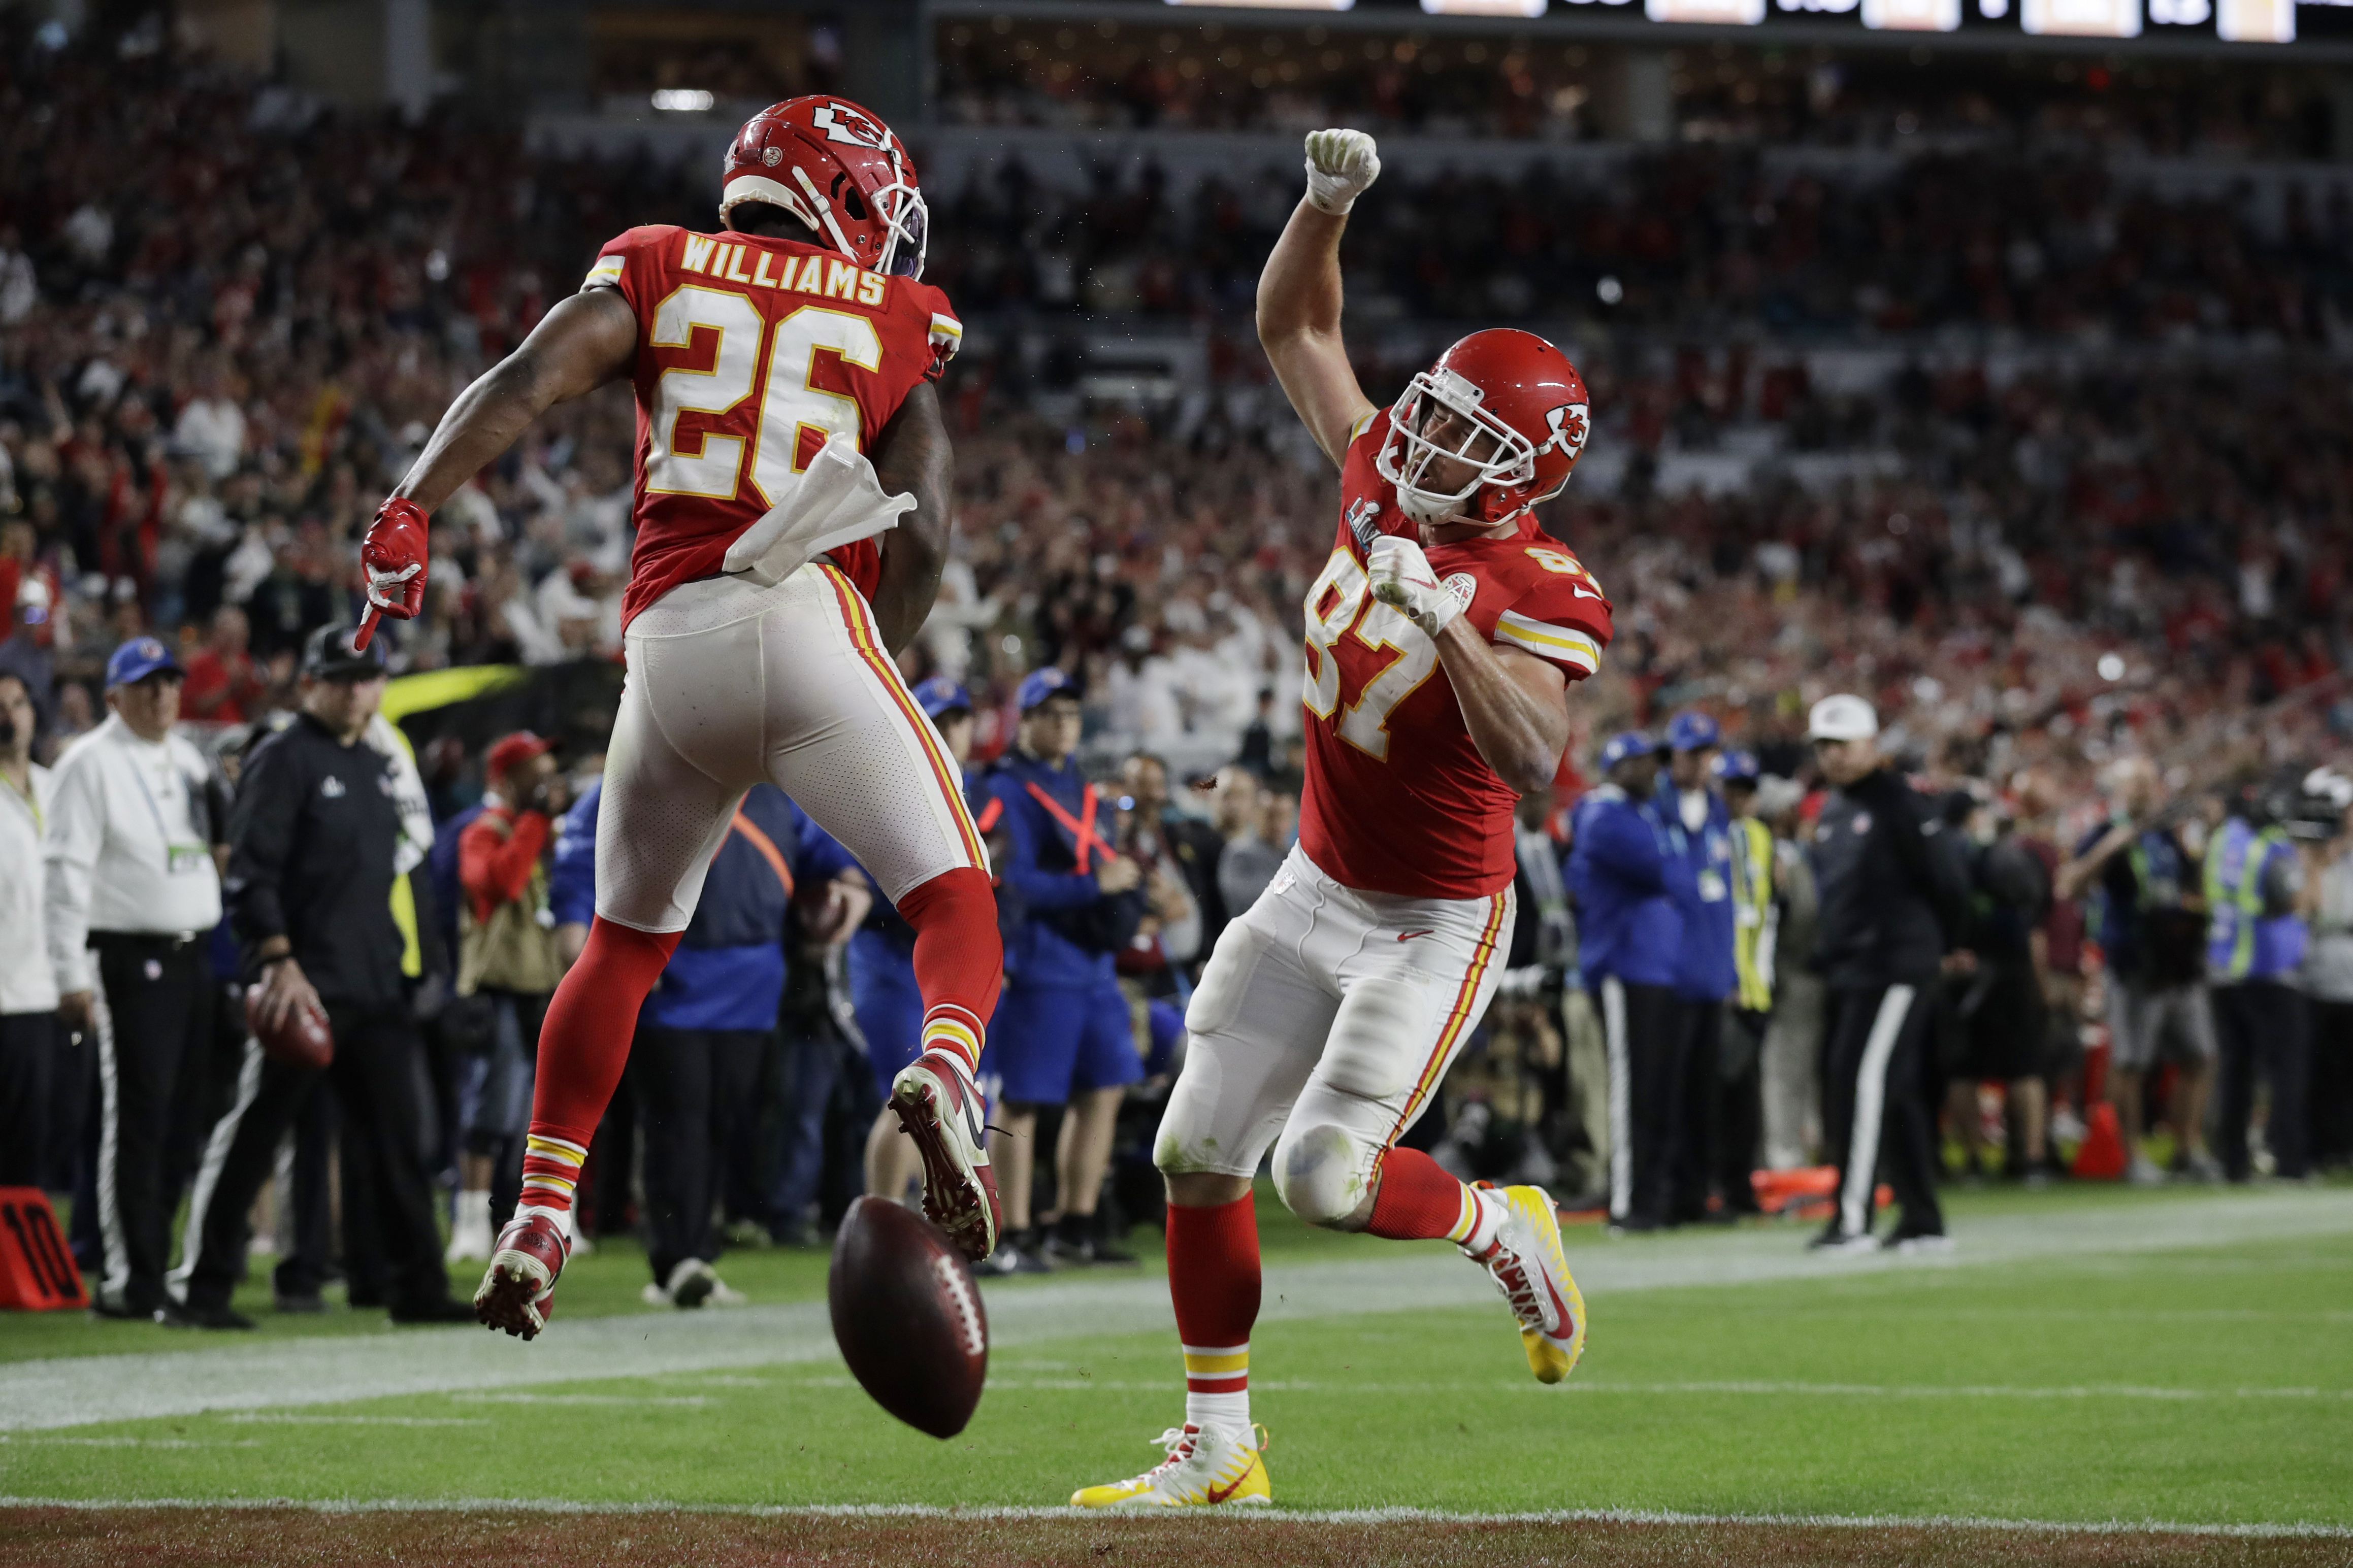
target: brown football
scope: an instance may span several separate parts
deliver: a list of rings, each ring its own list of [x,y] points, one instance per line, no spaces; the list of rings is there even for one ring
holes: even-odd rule
[[[840,1224],[830,1263],[828,1298],[833,1331],[843,1357],[862,1387],[887,1412],[932,1436],[946,1439],[965,1429],[980,1398],[987,1373],[987,1330],[984,1306],[969,1265],[944,1231],[914,1211],[871,1194],[853,1202]]]
[[[259,1011],[260,987],[249,986],[244,995],[247,1026],[269,1058],[297,1066],[322,1069],[331,1064],[333,1055],[333,1039],[325,1016],[308,1007],[292,1008],[276,1029],[263,1028]]]

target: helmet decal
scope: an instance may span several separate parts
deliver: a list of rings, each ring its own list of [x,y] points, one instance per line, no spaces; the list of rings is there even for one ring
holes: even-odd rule
[[[1549,410],[1546,416],[1551,434],[1539,451],[1557,450],[1573,459],[1580,454],[1588,435],[1588,405],[1578,403],[1559,405]]]
[[[886,152],[890,150],[892,137],[860,110],[841,101],[836,100],[815,109],[810,123],[825,132],[828,141]]]

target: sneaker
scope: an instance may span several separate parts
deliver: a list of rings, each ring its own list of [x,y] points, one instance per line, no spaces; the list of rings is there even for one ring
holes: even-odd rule
[[[153,1321],[168,1328],[220,1331],[251,1331],[257,1326],[251,1318],[225,1304],[217,1306],[189,1306],[168,1300],[153,1310]]]
[[[1044,1248],[1046,1256],[1053,1261],[1078,1266],[1106,1265],[1132,1265],[1140,1262],[1138,1257],[1095,1235],[1093,1215],[1074,1223],[1068,1218],[1047,1237]]]
[[[445,1252],[445,1264],[454,1266],[464,1263],[488,1263],[495,1242],[490,1221],[489,1198],[487,1193],[460,1193],[457,1197],[452,1220],[450,1238]]]
[[[1261,1453],[1265,1439],[1262,1428],[1239,1432],[1214,1426],[1204,1428],[1187,1426],[1166,1431],[1155,1441],[1166,1449],[1166,1458],[1145,1473],[1120,1481],[1082,1488],[1071,1495],[1071,1505],[1084,1508],[1215,1506],[1219,1504],[1270,1505],[1271,1489]]]
[[[890,1101],[905,1132],[913,1139],[923,1163],[923,1211],[975,1262],[987,1259],[997,1248],[1001,1210],[986,1146],[981,1098],[960,1058],[936,1047],[926,1051],[895,1078]]]
[[[1908,1234],[1900,1230],[1890,1235],[1882,1245],[1883,1249],[1907,1255],[1949,1255],[1955,1251],[1955,1244],[1950,1237],[1941,1232]]]
[[[1832,1226],[1810,1240],[1808,1246],[1810,1250],[1826,1253],[1870,1252],[1878,1250],[1878,1243],[1871,1234],[1852,1235],[1842,1231],[1833,1223]]]
[[[2137,1186],[2159,1186],[2164,1184],[2167,1179],[2164,1172],[2144,1153],[2136,1152],[2131,1158],[2126,1175],[2127,1183]]]
[[[2186,1173],[2189,1179],[2199,1183],[2210,1184],[2221,1184],[2226,1179],[2222,1165],[2211,1153],[2201,1150],[2189,1152],[2185,1162]]]
[[[1051,1266],[1036,1244],[1033,1231],[1007,1233],[989,1256],[975,1266],[977,1273],[1002,1277],[1051,1273]]]
[[[544,1210],[519,1211],[501,1233],[484,1278],[472,1300],[476,1319],[484,1325],[529,1341],[542,1331],[552,1308],[552,1292],[570,1253],[563,1222]]]
[[[1586,1330],[1586,1312],[1581,1294],[1564,1258],[1554,1203],[1541,1188],[1523,1185],[1491,1191],[1507,1205],[1507,1213],[1484,1251],[1461,1250],[1486,1268],[1515,1314],[1527,1362],[1538,1381],[1548,1385],[1563,1381],[1581,1355]]]
[[[665,1283],[663,1295],[674,1306],[681,1309],[699,1309],[711,1298],[718,1283],[718,1277],[708,1263],[700,1258],[688,1257],[675,1266]]]
[[[748,1304],[749,1299],[748,1295],[731,1287],[714,1273],[712,1277],[712,1289],[708,1300],[709,1304],[717,1307],[732,1307]]]

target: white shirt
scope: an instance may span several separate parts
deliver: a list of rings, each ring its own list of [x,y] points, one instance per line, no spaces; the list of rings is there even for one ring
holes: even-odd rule
[[[113,715],[67,750],[58,764],[46,835],[47,940],[56,986],[65,994],[91,989],[92,963],[85,945],[90,931],[159,934],[202,933],[216,926],[222,912],[219,878],[205,834],[197,831],[194,798],[208,768],[194,744],[175,733],[161,742],[142,742],[118,715]]]
[[[48,960],[45,937],[43,829],[51,809],[56,784],[50,770],[31,764],[29,802],[5,777],[0,777],[0,1015],[51,1012],[59,1000]]]

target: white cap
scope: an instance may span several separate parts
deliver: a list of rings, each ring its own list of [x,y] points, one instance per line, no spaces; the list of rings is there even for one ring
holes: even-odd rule
[[[1848,742],[1874,738],[1880,731],[1875,711],[1866,700],[1849,694],[1836,694],[1819,700],[1810,710],[1808,740]]]

